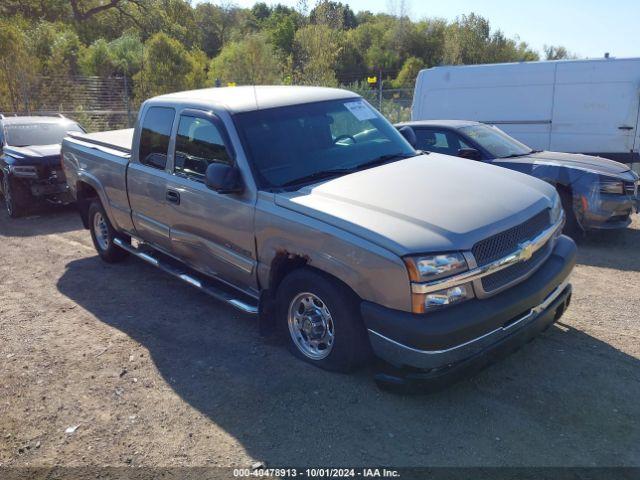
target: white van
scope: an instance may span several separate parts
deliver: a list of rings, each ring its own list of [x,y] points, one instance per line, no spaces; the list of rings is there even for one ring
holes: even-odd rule
[[[534,149],[588,154],[606,157],[625,163],[640,162],[640,58],[618,59],[605,58],[592,60],[553,61],[465,66],[449,66],[426,69],[420,72],[416,83],[412,108],[412,120],[458,119],[473,120],[496,125],[506,132]],[[636,172],[640,165],[635,163]]]

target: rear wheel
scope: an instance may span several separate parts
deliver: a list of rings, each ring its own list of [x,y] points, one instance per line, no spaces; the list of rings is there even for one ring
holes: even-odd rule
[[[116,235],[116,231],[110,223],[108,218],[100,202],[94,200],[90,205],[88,212],[89,226],[93,243],[99,255],[105,262],[114,263],[121,261],[128,256],[128,252],[118,247],[114,242]]]
[[[366,330],[360,316],[358,299],[348,288],[326,275],[308,268],[303,268],[292,272],[283,279],[277,294],[277,306],[279,322],[286,330],[290,349],[295,356],[326,370],[342,372],[350,372],[367,362],[371,356]]]
[[[9,216],[13,218],[21,217],[27,213],[30,203],[31,198],[30,194],[24,186],[14,179],[13,179],[7,174],[2,177],[2,189],[4,197],[5,208]]]

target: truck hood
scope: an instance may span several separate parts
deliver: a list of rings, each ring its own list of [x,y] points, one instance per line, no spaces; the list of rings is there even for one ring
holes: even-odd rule
[[[504,159],[504,161],[512,164],[519,163],[528,163],[532,164],[547,163],[590,172],[605,175],[611,175],[615,176],[629,171],[629,167],[624,164],[611,160],[599,157],[580,154],[542,151],[520,157]],[[499,164],[502,160],[498,159],[493,162]]]
[[[8,146],[4,148],[3,152],[15,159],[16,164],[23,165],[29,165],[52,166],[60,164],[60,158],[61,144],[54,144],[52,145],[26,146],[22,147]]]
[[[432,153],[418,156],[347,175],[303,188],[297,191],[276,194],[275,201],[279,206],[304,214],[370,241],[399,255],[419,253],[469,250],[476,242],[521,223],[551,205],[556,194],[554,188],[542,181],[530,176],[495,166],[444,155]]]

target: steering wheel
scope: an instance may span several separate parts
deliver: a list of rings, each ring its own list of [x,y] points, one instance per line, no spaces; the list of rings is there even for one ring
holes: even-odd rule
[[[345,134],[339,136],[334,140],[334,144],[337,143],[342,140],[346,139],[350,139],[352,140],[354,144],[357,143],[356,139],[351,135]]]

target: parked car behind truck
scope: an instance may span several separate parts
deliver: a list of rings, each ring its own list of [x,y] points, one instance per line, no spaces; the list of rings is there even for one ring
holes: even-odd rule
[[[624,163],[640,162],[640,58],[548,61],[483,65],[438,67],[422,70],[417,77],[411,116],[412,121],[445,119],[460,120],[473,120],[498,126],[511,136],[537,150],[579,153],[604,157]],[[635,163],[635,171],[640,173],[640,163]]]
[[[484,162],[529,174],[546,181],[556,188],[561,197],[567,218],[565,232],[576,236],[585,230],[626,228],[631,222],[631,215],[638,209],[638,175],[625,164],[602,158],[584,155],[535,150],[509,136],[499,128],[472,121],[454,120],[434,120],[401,123],[396,126],[401,129],[411,128],[413,137],[411,142],[418,149],[446,154]]]
[[[61,116],[50,117],[44,116],[0,116],[0,190],[4,196],[6,212],[12,217],[18,217],[26,213],[37,200],[44,200],[55,203],[64,203],[70,200],[60,161],[60,144],[67,131],[85,132],[76,122]]]
[[[575,262],[575,243],[560,233],[564,222],[560,199],[552,186],[529,176],[480,163],[431,154],[428,162],[380,114],[357,94],[343,90],[305,87],[238,87],[192,91],[161,96],[143,102],[135,129],[66,137],[63,143],[64,167],[85,226],[90,229],[96,249],[105,262],[116,262],[131,253],[244,312],[258,316],[261,328],[284,332],[294,355],[327,370],[349,371],[369,361],[374,354],[395,367],[379,379],[392,383],[417,378],[434,387],[452,380],[527,341],[560,317],[569,303],[572,289],[567,280]]]

